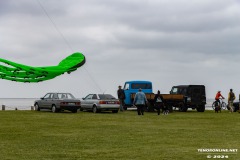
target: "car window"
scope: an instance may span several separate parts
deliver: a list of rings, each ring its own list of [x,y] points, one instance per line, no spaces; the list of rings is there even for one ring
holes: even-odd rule
[[[66,94],[61,94],[61,98],[64,99],[68,98],[67,97]]]
[[[100,94],[98,95],[100,99],[106,99],[104,100],[109,99],[117,99],[115,97],[109,94]]]
[[[178,90],[180,91],[178,93],[180,94],[184,94],[185,95],[187,91],[186,92],[186,88],[182,88]]]
[[[126,83],[124,87],[124,90],[128,90],[129,88],[129,83]]]
[[[86,95],[85,99],[92,99],[93,95],[91,94],[87,96]]]
[[[132,85],[131,83],[131,88],[134,89],[140,89],[138,88],[145,89],[151,89],[152,87],[151,83],[133,83]]]
[[[97,99],[97,95],[95,93],[92,97],[92,99]]]
[[[59,99],[58,94],[53,94],[53,99]]]
[[[61,99],[67,99],[68,98],[66,93],[58,93],[58,97]]]
[[[75,98],[72,94],[68,93],[67,92],[66,97],[69,99],[75,99]]]
[[[172,88],[172,89],[171,93],[174,94],[178,94],[178,88]]]
[[[49,93],[45,95],[44,98],[45,99],[51,99],[52,98],[52,94]]]

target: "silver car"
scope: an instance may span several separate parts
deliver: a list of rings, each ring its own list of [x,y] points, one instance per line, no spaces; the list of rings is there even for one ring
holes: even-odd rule
[[[35,109],[36,111],[40,111],[42,109],[49,109],[53,112],[59,112],[64,110],[68,110],[74,113],[76,113],[79,108],[80,110],[81,104],[80,100],[75,98],[71,93],[47,93],[46,95],[39,100],[36,100],[34,103]]]
[[[112,111],[114,113],[118,113],[118,112],[120,105],[119,100],[117,99],[113,96],[109,94],[90,94],[83,98],[80,109],[81,111],[85,110],[89,110],[94,112],[95,113],[103,111]]]

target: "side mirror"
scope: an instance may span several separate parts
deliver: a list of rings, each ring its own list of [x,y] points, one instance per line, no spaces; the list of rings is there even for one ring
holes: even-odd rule
[[[39,99],[44,100],[44,98],[42,97]]]
[[[85,100],[85,98],[81,98],[84,100]]]

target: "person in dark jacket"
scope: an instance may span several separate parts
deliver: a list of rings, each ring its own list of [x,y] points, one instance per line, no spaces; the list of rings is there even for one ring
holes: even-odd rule
[[[154,98],[154,106],[157,111],[157,114],[160,115],[161,108],[162,110],[164,105],[164,100],[162,96],[161,94],[160,96],[160,92],[158,89],[158,91]]]
[[[124,110],[123,106],[124,108],[125,93],[123,89],[122,90],[121,86],[117,87],[119,88],[117,92],[119,101],[120,101],[120,111],[123,111]]]

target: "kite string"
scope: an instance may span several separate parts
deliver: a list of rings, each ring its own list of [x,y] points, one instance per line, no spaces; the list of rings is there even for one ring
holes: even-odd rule
[[[41,0],[36,0],[41,8],[44,12],[50,21],[53,25],[55,29],[60,35],[66,44],[70,49],[73,53],[74,51],[68,40],[67,40],[60,30],[54,22],[52,18],[50,16],[47,11],[44,7],[40,1]],[[104,92],[103,91],[96,81],[95,80],[91,75],[87,69],[83,66],[83,67],[87,73],[90,78],[97,87],[98,88],[100,92]]]
[[[42,9],[53,25],[55,29],[60,35],[66,44],[70,49],[73,53],[74,51],[67,39],[65,37],[54,22],[52,18],[51,18],[46,10],[41,3],[40,0],[35,0],[37,1],[39,5]]]

